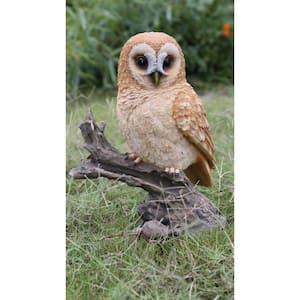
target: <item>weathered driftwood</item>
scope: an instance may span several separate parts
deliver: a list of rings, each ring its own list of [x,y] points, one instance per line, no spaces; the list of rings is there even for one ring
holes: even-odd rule
[[[193,185],[183,173],[176,175],[168,174],[162,170],[152,165],[142,162],[137,164],[128,158],[128,154],[121,154],[108,142],[104,134],[105,123],[96,124],[91,111],[80,126],[81,132],[85,142],[84,147],[90,152],[90,156],[86,160],[82,160],[79,166],[71,169],[70,174],[73,178],[78,179],[104,177],[124,182],[128,185],[141,188],[148,192],[144,202],[137,207],[137,211],[142,221],[139,231],[144,238],[157,238],[171,236],[177,236],[187,232],[203,231],[214,228],[223,228],[225,225],[225,218],[221,213],[218,208]]]

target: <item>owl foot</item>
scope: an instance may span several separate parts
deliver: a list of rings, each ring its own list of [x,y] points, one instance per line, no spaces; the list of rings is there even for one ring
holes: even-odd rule
[[[137,157],[134,161],[135,164],[138,164],[143,160],[139,157]]]
[[[126,159],[132,160],[135,164],[139,164],[142,160],[137,154],[133,152],[134,153],[126,153]]]
[[[180,172],[180,170],[173,167],[169,167],[171,168],[165,168],[164,171],[169,174],[172,175],[173,174],[174,175],[178,175]]]

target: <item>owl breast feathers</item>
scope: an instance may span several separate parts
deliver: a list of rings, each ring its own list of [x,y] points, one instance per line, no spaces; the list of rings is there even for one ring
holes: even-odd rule
[[[132,151],[136,153],[143,161],[153,164],[161,168],[172,168],[183,170],[193,183],[208,186],[212,185],[211,169],[215,166],[214,147],[205,112],[198,96],[186,80],[185,71],[185,60],[181,49],[176,40],[164,33],[156,32],[148,32],[135,35],[126,42],[121,52],[118,71],[118,88],[117,109],[120,129]]]

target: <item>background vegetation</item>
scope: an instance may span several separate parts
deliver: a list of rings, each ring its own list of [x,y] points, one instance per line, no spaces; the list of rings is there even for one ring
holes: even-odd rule
[[[118,59],[121,48],[128,38],[137,33],[147,31],[162,31],[174,36],[183,49],[187,64],[187,73],[190,79],[199,84],[199,81],[229,83],[233,83],[233,4],[232,0],[187,0],[183,1],[175,0],[168,1],[160,0],[145,1],[141,0],[122,1],[114,0],[68,0],[67,6],[67,89],[69,98],[77,95],[79,87],[89,87],[94,86],[106,88],[116,87],[116,79]],[[224,24],[231,25],[229,31],[224,30]]]

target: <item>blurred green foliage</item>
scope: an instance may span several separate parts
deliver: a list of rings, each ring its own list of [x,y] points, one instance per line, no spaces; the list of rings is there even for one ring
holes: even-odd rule
[[[182,48],[186,58],[188,77],[206,82],[233,83],[233,0],[187,0],[183,1],[175,0],[168,1],[160,0],[153,0],[149,1],[143,0],[122,1],[112,0],[67,0],[67,31],[66,35],[67,43],[67,93],[75,97],[80,87],[88,87],[95,86],[105,88],[115,87],[118,61],[121,48],[128,38],[137,33],[147,31],[162,31],[168,33],[178,41]],[[223,27],[225,23],[231,23],[231,33],[229,37],[223,35]]]

